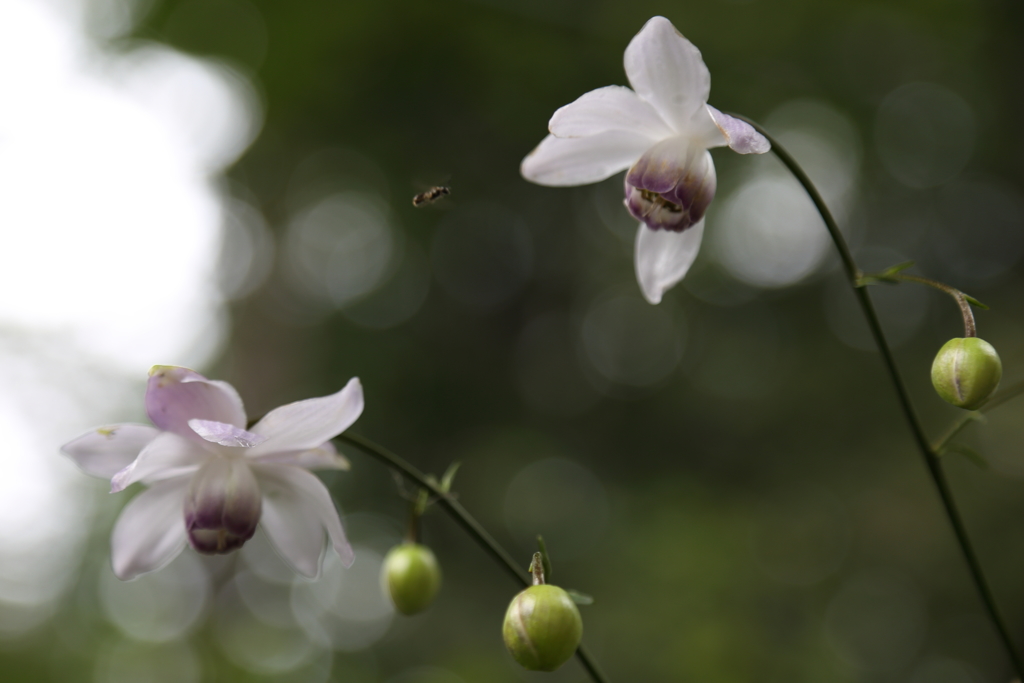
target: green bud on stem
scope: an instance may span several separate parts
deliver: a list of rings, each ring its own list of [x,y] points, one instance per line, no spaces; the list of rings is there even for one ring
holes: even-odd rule
[[[403,614],[410,615],[423,611],[431,604],[440,587],[441,581],[441,571],[434,554],[428,547],[413,543],[404,543],[391,549],[385,558],[383,566],[382,580],[397,610]]]
[[[952,338],[940,349],[934,360],[931,371],[932,383],[940,397],[952,405],[969,410],[974,410],[982,406],[996,389],[1000,381],[1002,372],[1001,362],[995,350],[988,342],[976,337]]]
[[[542,584],[532,586],[519,593],[511,602],[506,613],[503,628],[503,636],[506,647],[519,664],[529,670],[555,671],[573,655],[580,643],[582,635],[582,622],[578,609],[566,591],[556,586]]]

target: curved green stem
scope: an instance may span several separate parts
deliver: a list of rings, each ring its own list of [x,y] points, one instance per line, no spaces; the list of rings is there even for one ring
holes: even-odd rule
[[[437,503],[500,565],[522,586],[529,587],[531,582],[511,556],[465,509],[460,503],[417,468],[396,454],[364,437],[348,432],[339,435],[336,439],[358,448],[362,451],[389,466],[394,468],[421,487],[430,491],[437,499]],[[576,652],[576,656],[593,681],[597,683],[608,683],[581,643]]]
[[[903,281],[921,284],[937,289],[953,297],[959,308],[964,323],[965,337],[977,337],[976,325],[969,298],[963,292],[958,289],[935,280],[899,272],[894,273],[887,273],[877,279],[892,282]],[[862,276],[858,282],[858,286],[863,286],[873,276]]]
[[[938,493],[983,604],[999,634],[1018,680],[1024,679],[1024,668],[1005,624],[996,606],[993,596],[976,555],[942,469],[940,459],[932,449],[914,409],[866,287],[860,283],[861,273],[836,222],[820,194],[808,176],[792,156],[757,123],[745,117],[732,114],[750,125],[769,140],[773,152],[801,184],[812,200],[822,218],[839,254],[848,280],[870,329],[896,393],[902,412]]]

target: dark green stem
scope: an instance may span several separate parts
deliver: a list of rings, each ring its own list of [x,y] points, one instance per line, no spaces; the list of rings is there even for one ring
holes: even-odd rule
[[[812,200],[822,218],[839,254],[848,280],[870,329],[894,388],[903,414],[938,493],[983,604],[999,634],[1018,680],[1024,679],[1024,667],[997,607],[972,545],[942,469],[940,459],[933,450],[917,417],[866,287],[860,283],[861,273],[837,224],[820,194],[808,176],[792,156],[757,123],[744,117],[732,114],[750,125],[769,140],[773,152],[801,184]]]
[[[335,438],[340,441],[356,447],[365,453],[397,470],[421,487],[430,491],[437,499],[438,504],[500,565],[504,567],[514,580],[526,588],[532,585],[532,575],[526,576],[521,568],[501,546],[465,509],[461,504],[417,468],[396,454],[362,436],[346,432]],[[597,683],[607,683],[607,679],[603,676],[582,645],[576,651],[577,657],[591,678]]]

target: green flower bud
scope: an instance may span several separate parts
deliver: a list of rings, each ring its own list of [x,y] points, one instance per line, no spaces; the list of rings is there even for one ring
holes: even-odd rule
[[[433,600],[440,587],[441,581],[441,571],[434,554],[428,547],[413,543],[404,543],[391,549],[385,558],[383,566],[382,580],[397,610],[406,615],[415,614],[427,608]]]
[[[578,609],[566,591],[556,586],[543,584],[529,587],[513,598],[506,613],[503,628],[503,636],[506,647],[519,664],[529,670],[552,671],[558,668],[572,656],[579,645],[582,635],[582,622]]]
[[[1002,370],[1001,362],[995,350],[987,341],[974,337],[950,339],[939,351],[933,363],[931,373],[933,385],[941,398],[954,405],[969,410],[973,410],[981,407],[996,389],[1000,381]]]

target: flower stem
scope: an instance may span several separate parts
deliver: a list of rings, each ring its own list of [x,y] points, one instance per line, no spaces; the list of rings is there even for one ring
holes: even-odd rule
[[[870,329],[891,380],[904,416],[934,484],[983,604],[1002,641],[1018,680],[1024,679],[1024,667],[997,607],[971,543],[942,468],[940,460],[931,446],[917,417],[867,289],[860,281],[862,275],[838,226],[822,197],[805,172],[791,155],[757,123],[745,117],[732,114],[750,125],[769,140],[773,152],[801,184],[812,200],[822,218],[839,254],[848,280]]]
[[[861,276],[858,281],[857,286],[862,287],[866,284],[871,284],[872,280],[888,281],[894,284],[899,281],[912,282],[925,285],[939,290],[953,297],[959,307],[964,324],[965,337],[976,337],[977,333],[975,321],[969,298],[960,290],[935,280],[899,272],[887,273],[878,276]]]
[[[441,488],[417,468],[396,454],[366,438],[347,431],[335,438],[358,448],[365,453],[399,471],[406,477],[436,496],[438,504],[445,509],[460,526],[500,565],[519,583],[525,587],[532,585],[532,573],[528,579],[511,556],[469,513],[465,508],[446,491]],[[595,683],[608,683],[581,643],[575,654],[584,668]]]
[[[964,337],[977,337],[976,325],[971,306],[964,294],[959,290],[930,279],[908,274],[899,273],[894,275],[894,279],[918,283],[933,287],[945,292],[953,297],[956,301],[960,309],[964,324],[965,333]]]
[[[534,554],[530,567],[530,571],[532,576],[532,585],[543,585],[546,583],[545,579],[544,564],[541,552],[538,552]]]

